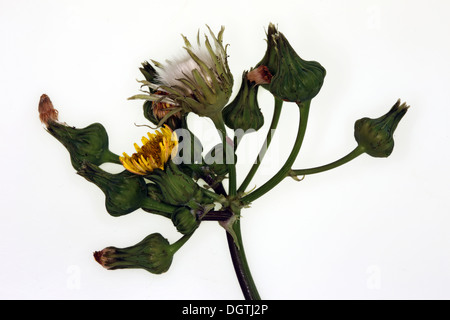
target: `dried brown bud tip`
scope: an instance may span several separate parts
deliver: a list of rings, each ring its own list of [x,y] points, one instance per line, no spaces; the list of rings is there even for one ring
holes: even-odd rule
[[[258,85],[265,84],[270,84],[272,77],[272,75],[269,70],[267,66],[262,65],[252,70],[247,73],[247,79],[251,82],[253,82]]]
[[[94,255],[95,260],[106,269],[110,269],[110,268],[109,264],[111,259],[107,257],[109,256],[108,255],[115,253],[113,249],[108,247],[100,251],[95,251],[93,255]]]
[[[49,122],[50,121],[58,121],[58,111],[54,108],[52,103],[50,99],[46,94],[42,94],[40,98],[38,109],[39,113],[39,117],[42,123],[44,123],[47,127]]]

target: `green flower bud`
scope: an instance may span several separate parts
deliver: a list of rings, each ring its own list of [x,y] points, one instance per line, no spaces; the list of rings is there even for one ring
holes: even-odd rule
[[[96,185],[102,190],[105,195],[105,205],[109,214],[113,216],[121,216],[132,212],[141,207],[147,196],[147,187],[144,178],[141,176],[133,174],[127,171],[124,171],[118,174],[113,174],[106,172],[97,166],[93,164],[85,162],[80,168],[77,173]]]
[[[257,66],[266,66],[270,72],[272,76],[269,84],[265,86],[274,95],[285,101],[296,102],[297,103],[310,100],[316,96],[322,87],[326,73],[326,71],[317,61],[308,61],[301,59],[291,46],[285,36],[277,30],[273,24],[270,24],[268,31],[268,44],[266,53],[262,60]]]
[[[120,165],[119,156],[111,152],[108,147],[108,136],[104,127],[99,123],[95,123],[81,129],[73,127],[70,127],[60,123],[51,121],[48,124],[47,128],[48,132],[61,142],[66,148],[69,151],[72,165],[74,169],[79,170],[82,164],[87,161],[96,165],[100,165],[106,162],[112,162]]]
[[[160,274],[166,272],[169,268],[172,262],[175,251],[167,240],[160,233],[155,233],[148,236],[136,245],[125,248],[108,247],[100,251],[93,252],[95,260],[105,268],[109,270],[124,269],[143,269],[155,274]]]
[[[152,172],[147,178],[154,182],[159,188],[164,198],[163,202],[173,205],[185,205],[195,200],[201,200],[202,196],[202,192],[199,185],[190,177],[181,171],[173,162],[169,162],[164,170],[157,169]]]
[[[400,104],[400,100],[398,100],[388,113],[376,119],[367,118],[363,118],[355,122],[354,133],[355,138],[359,146],[364,149],[365,152],[371,156],[376,157],[387,157],[392,153],[394,146],[393,134],[399,122],[406,113],[409,107],[406,103]]]
[[[251,129],[257,131],[264,125],[264,118],[257,101],[258,86],[249,81],[247,77],[248,72],[244,72],[243,74],[241,87],[237,95],[233,101],[225,107],[222,112],[224,121],[227,126],[235,130],[240,129],[244,131]]]
[[[180,233],[185,234],[189,234],[193,232],[199,225],[199,222],[195,216],[189,208],[185,207],[179,207],[172,215],[172,221],[174,225]]]
[[[100,165],[106,162],[111,162],[120,164],[119,156],[113,153],[109,149],[109,144],[107,132],[101,123],[95,123],[83,128],[70,127],[65,124],[58,122],[58,112],[54,107],[49,97],[44,93],[40,98],[38,110],[41,122],[45,124],[47,131],[64,145],[70,154],[72,165],[77,171],[84,162],[87,161],[96,165]]]

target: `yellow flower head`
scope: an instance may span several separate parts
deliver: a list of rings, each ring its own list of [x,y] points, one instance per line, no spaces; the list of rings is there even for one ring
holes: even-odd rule
[[[176,134],[166,125],[160,129],[161,132],[157,131],[153,134],[148,132],[148,137],[142,137],[142,147],[139,147],[135,142],[134,146],[137,151],[130,156],[124,152],[122,157],[120,157],[120,161],[127,170],[133,173],[141,175],[146,175],[152,172],[153,170],[158,168],[164,170],[165,163],[169,160],[172,152],[176,151],[178,143]]]

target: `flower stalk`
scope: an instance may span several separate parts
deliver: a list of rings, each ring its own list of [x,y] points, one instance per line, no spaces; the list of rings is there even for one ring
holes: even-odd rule
[[[333,169],[345,164],[363,154],[365,149],[358,145],[355,149],[345,156],[329,164],[317,167],[304,169],[292,169],[288,172],[287,176],[292,177],[297,180],[299,176],[303,176],[308,175],[319,173]]]
[[[229,177],[229,186],[228,195],[232,196],[236,195],[236,169],[234,148],[230,146],[229,141],[233,141],[229,137],[227,133],[223,119],[221,113],[216,113],[211,119],[215,126],[218,131],[222,144],[223,156],[222,154],[223,163],[227,165]]]
[[[298,128],[297,136],[292,150],[288,158],[285,163],[273,177],[263,185],[241,199],[245,203],[249,203],[254,201],[262,196],[268,192],[280,183],[286,176],[291,169],[293,164],[296,159],[302,145],[306,130],[307,126],[311,100],[302,103],[298,103],[299,110],[300,116],[300,122]]]
[[[248,173],[244,180],[241,184],[237,192],[242,194],[246,189],[250,183],[257,171],[271,143],[273,136],[278,125],[279,120],[282,108],[283,102],[280,98],[275,97],[274,111],[270,127],[264,142],[258,155],[257,158]]]

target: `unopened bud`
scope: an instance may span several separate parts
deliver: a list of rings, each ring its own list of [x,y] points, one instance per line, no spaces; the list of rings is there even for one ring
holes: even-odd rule
[[[155,170],[146,177],[156,184],[164,196],[164,202],[173,205],[184,205],[195,199],[199,199],[202,194],[199,185],[190,177],[184,173],[171,161],[166,166],[165,170]]]
[[[367,118],[363,118],[355,122],[354,133],[355,138],[361,148],[368,154],[374,157],[387,157],[392,153],[394,146],[393,134],[399,122],[406,113],[409,107],[405,103],[401,103],[399,99],[388,113],[376,119]]]
[[[258,105],[257,95],[259,86],[253,84],[248,78],[248,73],[244,71],[241,87],[237,95],[233,101],[224,108],[223,113],[223,118],[226,125],[230,128],[236,130],[240,129],[244,131],[251,129],[257,131],[264,125],[264,117]],[[257,79],[257,81],[262,81],[262,79]]]
[[[179,207],[172,215],[172,221],[174,225],[177,229],[177,231],[183,234],[189,234],[193,232],[199,225],[199,222],[193,213],[193,210],[186,207]]]
[[[173,259],[174,250],[172,250],[170,243],[160,233],[155,233],[148,236],[134,246],[124,248],[108,247],[100,251],[95,251],[94,256],[95,260],[105,268],[109,270],[122,269],[143,269],[155,274],[160,274],[166,272],[169,268]]]
[[[84,162],[89,162],[98,165],[108,162],[120,164],[119,156],[113,153],[109,149],[109,144],[107,132],[101,123],[95,123],[83,128],[70,127],[64,124],[53,121],[48,122],[47,131],[65,146],[70,155],[72,165],[77,171]]]
[[[272,76],[270,83],[266,86],[273,95],[285,101],[296,102],[298,103],[310,100],[316,96],[320,90],[323,84],[326,71],[318,62],[302,60],[291,46],[285,36],[277,30],[273,24],[270,24],[268,31],[268,44],[266,54],[258,66],[266,66]]]
[[[142,176],[132,174],[127,171],[124,171],[118,174],[109,173],[90,163],[84,163],[77,173],[96,185],[102,190],[105,195],[105,205],[109,214],[113,216],[121,216],[132,212],[140,208],[147,196],[147,186]]]
[[[79,128],[71,127],[63,123],[58,122],[58,111],[54,109],[53,105],[50,99],[47,95],[43,94],[40,99],[39,106],[39,113],[40,119],[46,126],[48,132],[64,145],[69,152],[73,168],[78,170],[84,161],[90,162],[96,165],[100,165],[106,162],[111,162],[120,164],[119,156],[113,153],[109,149],[109,144],[108,135],[103,125],[99,123],[95,123],[83,128]]]

